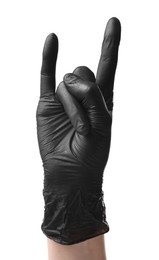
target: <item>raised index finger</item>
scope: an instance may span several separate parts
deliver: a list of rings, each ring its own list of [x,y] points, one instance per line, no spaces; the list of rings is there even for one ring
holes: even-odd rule
[[[112,18],[108,21],[104,35],[104,39],[103,41],[101,55],[97,71],[96,80],[97,85],[99,86],[101,90],[107,104],[109,110],[113,110],[112,109],[113,89],[115,72],[117,64],[118,53],[118,49],[120,40],[121,32],[121,28],[120,21],[116,18]]]
[[[41,96],[47,96],[45,95],[55,94],[55,76],[56,64],[58,49],[58,40],[57,36],[53,33],[52,33],[48,35],[45,41],[44,47],[43,50],[43,55],[41,71]]]

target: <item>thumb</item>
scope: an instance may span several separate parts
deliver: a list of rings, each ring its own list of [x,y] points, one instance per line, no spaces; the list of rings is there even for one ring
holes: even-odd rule
[[[87,114],[92,130],[93,130],[99,134],[100,132],[103,136],[104,131],[105,133],[105,128],[110,124],[111,120],[111,118],[106,106],[104,99],[100,90],[98,86],[93,82],[87,81],[82,79],[78,76],[72,73],[70,73],[65,75],[63,80],[64,80],[65,85],[70,93],[82,104]]]

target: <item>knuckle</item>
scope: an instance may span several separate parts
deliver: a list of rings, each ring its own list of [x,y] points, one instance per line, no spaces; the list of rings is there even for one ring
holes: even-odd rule
[[[55,99],[53,95],[51,97],[51,95],[49,96],[45,96],[41,97],[38,103],[36,111],[36,118],[50,115],[52,111],[52,108],[55,102]]]
[[[87,83],[85,90],[85,94],[88,96],[94,96],[97,92],[97,88],[96,84],[92,83],[88,84]]]

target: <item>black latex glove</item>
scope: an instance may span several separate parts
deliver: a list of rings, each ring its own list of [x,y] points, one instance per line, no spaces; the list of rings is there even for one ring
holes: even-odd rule
[[[41,95],[37,110],[37,126],[39,146],[44,169],[44,188],[43,192],[45,203],[45,209],[43,222],[41,227],[46,236],[53,240],[62,244],[74,244],[107,232],[109,228],[106,218],[102,187],[103,177],[103,173],[108,157],[110,145],[112,114],[112,109],[113,87],[120,37],[120,23],[117,18],[113,18],[108,21],[104,37],[101,56],[98,67],[96,80],[92,71],[85,67],[79,67],[72,73],[66,74],[63,80],[58,87],[55,94],[55,66],[57,57],[58,45],[57,35],[51,33],[46,39],[43,52],[43,60],[41,72]]]

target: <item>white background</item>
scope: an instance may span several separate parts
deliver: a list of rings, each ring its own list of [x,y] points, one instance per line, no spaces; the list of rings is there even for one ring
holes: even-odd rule
[[[57,84],[61,81],[64,74],[73,71],[76,66],[85,65],[96,72],[106,21],[114,15],[120,19],[122,26],[122,34],[119,55],[119,59],[115,82],[114,111],[111,150],[109,160],[105,172],[104,182],[105,200],[107,211],[107,217],[110,227],[110,232],[105,235],[108,260],[120,259],[125,260],[159,260],[159,254],[159,165],[159,101],[159,82],[158,78],[159,48],[159,23],[157,1],[97,0],[99,1],[84,0],[30,1],[5,1],[1,2],[0,13],[0,46],[0,86],[1,90],[0,103],[0,154],[1,161],[0,190],[0,259],[7,260],[11,259],[22,260],[34,259],[47,260],[46,238],[42,233],[40,227],[43,216],[43,199],[42,195],[43,175],[43,170],[37,142],[35,113],[39,95],[41,58],[44,41],[47,35],[52,32],[57,33],[59,40],[59,51],[57,67]]]

